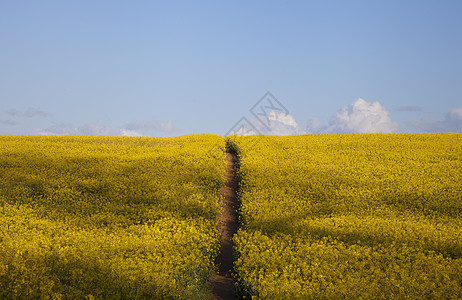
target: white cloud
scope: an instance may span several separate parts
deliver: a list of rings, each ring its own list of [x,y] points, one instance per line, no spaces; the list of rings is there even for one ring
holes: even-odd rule
[[[226,135],[248,136],[249,135],[289,135],[302,134],[303,132],[295,120],[294,117],[287,113],[278,112],[273,110],[266,114],[257,114],[258,117],[249,120],[245,117],[241,118]]]
[[[229,133],[232,135],[243,136],[258,135],[259,133],[252,129],[248,129],[244,127],[240,127],[240,128]]]
[[[120,131],[120,135],[122,136],[133,137],[139,137],[143,135],[138,132],[134,130],[125,129],[121,129]]]
[[[254,118],[252,121],[255,127],[256,127],[260,134],[271,135],[295,135],[304,133],[298,124],[293,116],[287,113],[279,113],[275,110],[270,111],[266,116],[265,124]]]
[[[450,110],[446,116],[445,123],[447,129],[452,129],[457,131],[461,131],[462,129],[462,108],[454,108]]]
[[[316,117],[309,120],[307,125],[306,128],[306,132],[309,133],[326,133],[327,126],[324,124],[320,118],[319,118]]]
[[[79,127],[78,130],[80,134],[87,135],[101,135],[105,136],[112,135],[113,131],[111,127],[109,126],[100,125],[96,123],[90,123]]]
[[[369,102],[360,98],[348,105],[343,107],[334,115],[331,118],[328,125],[322,125],[319,119],[313,119],[309,121],[307,128],[307,132],[312,133],[391,133],[397,131],[398,124],[392,121],[387,110],[378,102]]]
[[[167,133],[177,130],[177,129],[173,124],[171,120],[167,121],[145,120],[143,121],[137,122],[133,122],[125,124],[123,128],[126,130],[133,130],[135,131],[140,130],[146,132],[153,130],[155,131]]]
[[[99,135],[112,135],[113,131],[111,127],[107,126],[100,125],[96,123],[89,123],[82,126],[76,126],[72,124],[58,123],[60,124],[54,124],[44,129],[39,129],[35,132],[40,135]]]
[[[228,135],[235,135],[242,136],[255,135],[259,134],[258,129],[254,126],[252,122],[245,117],[243,117],[225,134]]]
[[[36,130],[37,134],[42,135],[77,135],[78,133],[78,128],[71,124],[67,124],[62,123],[58,124],[54,124],[44,129],[41,128]]]
[[[295,120],[294,117],[289,114],[283,113],[278,113],[277,111],[273,110],[267,116],[267,118],[271,121],[275,121],[282,124],[293,127],[297,127],[298,125]]]
[[[39,109],[33,108],[28,108],[26,111],[22,112],[18,111],[15,109],[11,109],[7,111],[7,114],[14,117],[25,117],[30,118],[38,116],[47,118],[52,116],[52,114],[45,112]]]
[[[97,123],[89,123],[79,126],[69,123],[56,123],[46,128],[41,128],[36,130],[35,133],[41,135],[82,135],[105,136],[117,135],[135,137],[143,136],[143,131],[148,131],[154,128],[159,131],[167,132],[177,129],[173,126],[171,121],[164,122],[148,121],[144,121],[140,122],[134,122],[127,124],[119,130],[115,130],[109,126],[101,125]]]
[[[444,120],[436,120],[432,119],[424,118],[417,120],[411,120],[409,123],[417,129],[421,131],[428,132],[455,132],[462,133],[462,108],[454,108],[449,110],[449,111],[446,115]]]

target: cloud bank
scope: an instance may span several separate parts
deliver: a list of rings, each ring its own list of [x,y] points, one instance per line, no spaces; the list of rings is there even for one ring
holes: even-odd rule
[[[295,120],[293,116],[287,113],[279,112],[273,110],[266,114],[258,114],[257,118],[248,119],[244,117],[239,120],[227,134],[228,135],[248,136],[249,135],[290,135],[303,134],[304,132]]]
[[[398,127],[398,124],[392,121],[387,110],[378,102],[370,102],[360,98],[348,105],[343,107],[334,114],[330,119],[329,123],[325,126],[318,118],[311,119],[308,123],[306,130],[307,133],[391,133],[396,131]]]
[[[258,114],[258,118],[254,118],[250,120],[242,118],[233,128],[228,134],[243,135],[254,135],[258,134],[269,135],[291,135],[308,134],[331,133],[388,133],[397,132],[398,124],[392,121],[387,110],[378,102],[369,102],[360,98],[352,103],[339,109],[335,114],[331,116],[327,124],[318,118],[313,118],[309,120],[305,128],[297,123],[294,117],[288,113],[273,110],[266,114]],[[409,107],[404,109],[417,109]]]
[[[255,113],[250,120],[243,117],[227,134],[246,135],[290,135],[336,133],[392,133],[397,131],[399,125],[391,119],[389,111],[378,102],[370,102],[360,98],[347,105],[342,107],[325,122],[319,118],[313,118],[301,126],[288,111],[279,109],[267,110],[262,113]],[[126,123],[118,128],[99,124],[95,122],[78,125],[70,123],[55,123],[45,128],[36,129],[33,133],[43,135],[82,135],[105,136],[127,136],[131,137],[148,136],[156,136],[156,134],[168,134],[177,130],[171,120],[161,121],[151,119]],[[450,109],[442,121],[426,117],[416,120],[406,122],[414,128],[416,132],[457,132],[462,133],[462,107]],[[32,118],[36,117],[47,118],[53,115],[38,109],[30,108],[21,112],[12,108],[6,113],[11,117],[7,119],[0,119],[0,125],[16,126],[19,118]],[[423,112],[423,106],[402,106],[392,109],[396,112]],[[273,106],[268,105],[263,107],[272,109]]]
[[[113,129],[111,126],[101,125],[97,123],[89,123],[79,126],[69,123],[56,123],[46,128],[41,128],[36,130],[35,133],[41,135],[81,135],[104,136],[122,136],[137,137],[147,135],[153,131],[164,133],[168,133],[178,129],[172,124],[172,121],[161,122],[152,120],[150,121],[145,121],[128,123],[119,129]]]
[[[15,109],[11,109],[7,111],[7,114],[13,117],[25,117],[29,118],[38,117],[43,117],[45,118],[50,117],[53,115],[52,114],[45,112],[39,109],[33,108],[28,108],[26,111],[22,112]]]
[[[40,135],[85,135],[102,136],[113,135],[113,129],[109,126],[100,125],[96,123],[89,123],[82,126],[76,126],[72,124],[60,123],[54,124],[44,129],[39,129],[35,132]]]
[[[417,129],[424,132],[434,133],[437,132],[447,132],[462,133],[462,108],[454,108],[449,110],[444,119],[445,120],[437,120],[425,118],[408,122]]]
[[[258,130],[261,134],[270,135],[278,135],[276,136],[285,135],[292,135],[303,134],[304,132],[298,124],[293,116],[287,113],[279,112],[279,113],[275,110],[273,110],[267,114],[266,117],[265,123],[255,121],[256,126]]]
[[[122,128],[121,130],[120,128],[120,134],[121,136],[134,137],[138,137],[143,136],[142,134],[134,130],[131,130]]]
[[[143,121],[135,122],[131,122],[124,125],[122,129],[124,133],[137,132],[137,133],[141,131],[142,132],[147,134],[148,133],[154,131],[166,133],[169,133],[174,131],[178,129],[173,125],[172,120],[166,121],[149,120],[145,120]]]

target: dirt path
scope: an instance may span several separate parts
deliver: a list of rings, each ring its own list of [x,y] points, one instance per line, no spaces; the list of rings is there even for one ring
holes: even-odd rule
[[[225,177],[226,182],[220,191],[223,197],[223,202],[224,206],[221,213],[217,219],[219,230],[221,235],[220,246],[220,252],[214,264],[219,266],[218,273],[211,278],[209,282],[209,286],[212,291],[212,299],[238,299],[234,290],[234,281],[232,277],[233,263],[234,262],[232,236],[238,231],[237,212],[238,207],[237,194],[237,190],[238,184],[236,174],[236,156],[230,153],[226,153],[226,157],[227,161]]]

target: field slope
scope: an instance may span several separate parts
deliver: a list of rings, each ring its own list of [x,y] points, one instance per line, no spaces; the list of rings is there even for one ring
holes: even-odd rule
[[[235,238],[237,257],[235,269],[238,277],[240,292],[246,297],[255,296],[262,299],[367,299],[462,298],[462,134],[391,135],[327,135],[276,137],[234,137],[233,141],[240,152],[240,168],[241,228]]]
[[[224,138],[211,135],[197,135],[177,138],[64,137],[0,137],[0,298],[63,298],[67,299],[92,298],[180,298],[187,299],[208,297],[207,282],[214,270],[213,262],[218,250],[218,234],[214,217],[221,207],[218,191],[224,180]]]
[[[224,138],[213,135],[196,135],[173,138],[68,137],[0,136],[0,298],[118,299],[122,298],[203,299],[212,296],[207,283],[217,269],[214,265],[220,247],[217,216],[224,207],[219,191],[225,183],[225,153],[227,147],[237,154],[236,168],[237,182],[227,182],[238,190],[240,228],[233,238],[235,257],[233,273],[237,282],[238,294],[244,298],[273,299],[313,299],[364,298],[383,299],[462,298],[462,134],[368,134],[364,135],[313,135],[282,137],[257,136]]]

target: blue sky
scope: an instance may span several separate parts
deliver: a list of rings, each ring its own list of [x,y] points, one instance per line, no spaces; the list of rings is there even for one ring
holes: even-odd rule
[[[269,91],[287,110],[285,116],[272,115],[271,120],[275,120],[274,134],[344,132],[462,132],[462,1],[142,1],[4,1],[0,2],[0,134],[80,134],[170,136],[201,133],[225,134],[243,117],[255,123],[255,116],[248,110]]]

